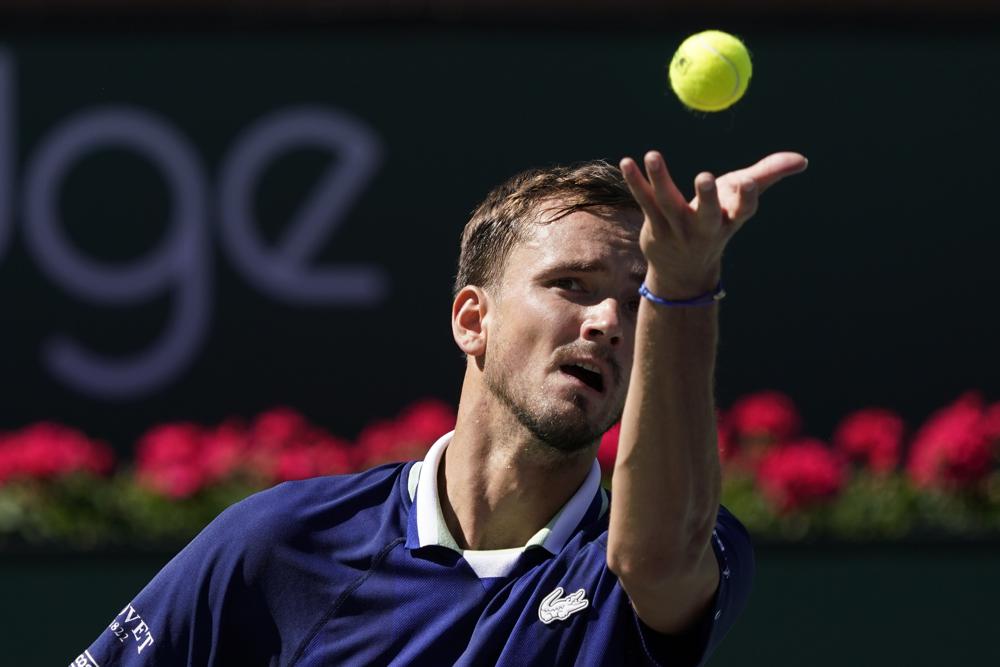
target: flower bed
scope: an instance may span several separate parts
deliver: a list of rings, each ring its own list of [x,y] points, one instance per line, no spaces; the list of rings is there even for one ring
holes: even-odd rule
[[[249,420],[231,419],[214,426],[175,422],[152,427],[136,443],[133,462],[115,461],[110,447],[66,426],[43,422],[0,436],[0,544],[58,546],[69,549],[171,547],[187,541],[223,508],[254,492],[283,481],[362,470],[386,462],[419,459],[435,439],[455,426],[454,408],[435,400],[415,402],[394,419],[369,424],[353,442],[333,435],[289,408],[276,408]],[[791,398],[776,392],[762,392],[744,397],[719,414],[719,449],[724,471],[723,501],[758,538],[788,541],[811,538],[872,541],[912,537],[967,538],[1000,537],[1000,403],[986,404],[978,393],[970,392],[937,411],[909,436],[902,418],[886,409],[870,408],[845,416],[827,442],[803,434],[800,416]],[[597,455],[609,486],[619,432],[615,426],[604,437]]]
[[[723,465],[723,501],[746,525],[755,537],[783,541],[822,538],[857,541],[917,539],[975,539],[1000,537],[1000,402],[988,406],[977,392],[969,392],[932,414],[909,438],[902,417],[882,408],[865,408],[843,417],[828,442],[802,434],[802,421],[791,398],[778,392],[760,392],[742,398],[718,416],[720,458]],[[617,434],[607,433],[599,455],[605,466],[613,457]]]

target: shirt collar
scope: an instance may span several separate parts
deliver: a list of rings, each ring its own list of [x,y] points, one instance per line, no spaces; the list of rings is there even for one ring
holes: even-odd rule
[[[408,482],[409,495],[413,504],[410,525],[411,531],[407,542],[409,547],[442,546],[462,554],[463,552],[448,529],[442,514],[437,484],[437,472],[444,451],[452,439],[453,431],[436,440],[422,462],[418,462],[411,467]],[[606,497],[600,487],[601,474],[599,465],[595,459],[585,480],[574,494],[545,527],[539,530],[523,547],[542,547],[554,555],[562,549],[580,523],[598,493],[602,493],[602,514],[607,505]]]

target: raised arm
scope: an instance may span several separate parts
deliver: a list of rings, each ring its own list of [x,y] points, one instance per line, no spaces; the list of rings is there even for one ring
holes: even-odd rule
[[[650,627],[665,634],[686,630],[705,610],[718,586],[719,570],[710,541],[718,510],[721,486],[713,392],[713,381],[718,329],[718,305],[664,306],[643,298],[638,315],[633,369],[620,432],[609,533],[608,566],[617,574],[639,617]],[[622,159],[621,170],[645,217],[639,243],[648,263],[645,285],[654,295],[673,301],[690,299],[713,292],[720,281],[722,252],[731,237],[755,213],[759,195],[782,178],[806,169],[807,160],[796,153],[776,153],[751,166],[717,178],[704,171],[695,179],[696,197],[689,203],[673,182],[661,155],[653,150],[645,155],[646,176],[631,158]]]

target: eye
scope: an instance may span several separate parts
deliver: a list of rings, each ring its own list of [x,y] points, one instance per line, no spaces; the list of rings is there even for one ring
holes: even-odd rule
[[[579,279],[568,277],[555,279],[550,283],[555,287],[571,291],[581,291],[585,288]]]

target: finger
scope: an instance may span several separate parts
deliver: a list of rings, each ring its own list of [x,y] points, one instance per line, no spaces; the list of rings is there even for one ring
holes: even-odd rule
[[[629,189],[646,216],[659,220],[664,216],[660,211],[651,187],[639,167],[633,159],[626,157],[621,160],[619,166],[623,176]]]
[[[792,152],[780,152],[767,156],[753,165],[737,171],[733,175],[752,178],[757,184],[758,194],[762,193],[779,181],[787,177],[804,171],[808,166],[808,160],[800,154]]]
[[[697,210],[698,218],[702,221],[718,224],[722,217],[722,213],[716,181],[713,175],[708,172],[702,172],[695,178],[695,187],[697,194]]]
[[[655,198],[661,210],[669,220],[679,223],[683,220],[690,209],[686,199],[676,186],[670,175],[662,155],[657,151],[648,151],[644,158],[646,168]]]
[[[734,197],[724,205],[727,215],[731,221],[737,225],[741,225],[756,213],[759,201],[757,184],[753,179],[746,177],[732,185]]]

